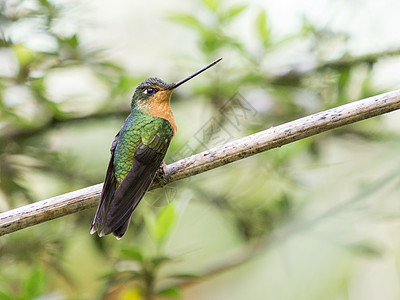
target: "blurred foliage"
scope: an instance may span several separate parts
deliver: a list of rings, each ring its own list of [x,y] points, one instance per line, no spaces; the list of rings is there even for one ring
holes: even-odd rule
[[[25,166],[66,177],[72,183],[80,182],[93,183],[93,179],[80,177],[70,166],[71,157],[49,150],[46,146],[46,132],[61,123],[74,122],[111,115],[121,115],[119,111],[109,111],[108,100],[116,100],[120,95],[124,95],[138,80],[128,75],[121,66],[104,59],[100,49],[89,47],[80,41],[77,27],[73,33],[64,33],[61,27],[67,18],[62,16],[70,9],[49,1],[2,1],[1,6],[1,19],[0,44],[2,54],[9,61],[0,77],[0,124],[1,170],[0,179],[1,189],[10,201],[24,197],[28,202],[33,200],[31,193],[23,184],[23,175]],[[51,88],[49,79],[63,69],[86,72],[95,77],[97,83],[104,91],[101,99],[84,102],[72,100],[81,97],[77,92],[58,100],[50,98]],[[13,38],[12,33],[18,30],[24,31],[28,27],[28,32],[21,34],[24,38]],[[66,75],[61,72],[60,80]],[[43,41],[37,45],[35,41]]]
[[[0,262],[3,267],[0,271],[0,299],[66,298],[143,299],[180,298],[201,299],[203,292],[190,288],[228,270],[238,270],[242,264],[256,257],[300,232],[312,231],[331,223],[335,229],[346,226],[334,218],[345,218],[341,213],[352,213],[361,219],[357,209],[382,219],[399,183],[396,155],[398,133],[388,131],[382,118],[375,118],[286,146],[149,193],[136,212],[127,235],[117,244],[113,238],[90,237],[87,230],[93,212],[83,212],[2,237],[0,241]],[[107,144],[104,132],[118,127],[129,112],[129,98],[136,84],[145,78],[139,74],[133,76],[122,66],[108,59],[105,50],[86,43],[79,33],[84,21],[69,19],[74,9],[67,4],[44,0],[28,1],[6,0],[0,3],[0,58],[7,63],[0,71],[0,208],[4,210],[96,183],[103,179],[108,153],[97,153],[98,145]],[[315,25],[304,16],[299,32],[280,38],[274,32],[274,26],[267,11],[248,4],[233,4],[220,0],[200,0],[197,13],[170,11],[167,18],[174,26],[183,26],[195,39],[200,56],[190,60],[208,63],[218,57],[224,57],[223,61],[202,80],[194,81],[191,97],[203,100],[184,104],[178,91],[174,97],[179,115],[188,119],[187,128],[174,139],[167,160],[172,161],[223,143],[311,113],[383,92],[385,88],[374,85],[372,78],[377,64],[385,57],[398,58],[400,50],[394,49],[356,56],[347,51],[351,35]],[[393,173],[377,172],[370,178],[349,178],[351,191],[346,193],[337,182],[339,177],[353,177],[354,171],[327,176],[332,163],[329,145],[336,154],[348,146],[351,142],[353,149],[373,149],[383,144],[379,158],[358,172],[363,175],[378,165],[396,166]],[[384,251],[372,240],[364,239],[353,241],[345,236],[337,241],[353,257],[380,257]],[[314,277],[316,295],[296,299],[339,299],[351,275],[336,276],[334,271],[323,275],[339,286],[331,291]],[[324,265],[335,255],[322,260],[319,255],[330,255],[329,250],[315,255],[315,266],[328,271],[341,266]],[[301,44],[303,54],[286,65],[275,66],[274,61],[285,53],[295,57]],[[238,32],[244,23],[249,24],[252,43],[248,43]],[[387,200],[378,206],[368,198],[375,193],[385,195]],[[327,179],[328,192],[320,192],[321,177]],[[301,255],[310,243],[294,243]],[[298,171],[315,167],[315,178]],[[53,91],[65,86],[62,96]],[[392,219],[398,218],[398,213],[390,211]],[[324,288],[326,292],[323,297],[317,293]],[[79,82],[84,82],[86,89],[81,89]],[[311,266],[300,266],[301,271]]]
[[[152,239],[154,240],[156,248],[153,255],[149,255],[149,248],[143,249],[128,245],[123,246],[120,250],[118,256],[120,260],[114,271],[107,274],[108,282],[108,286],[113,287],[118,285],[122,285],[124,289],[117,289],[117,292],[113,291],[106,292],[106,297],[113,298],[118,298],[116,294],[125,293],[134,293],[146,299],[152,299],[156,296],[178,298],[180,297],[179,289],[175,287],[160,288],[156,284],[163,279],[158,276],[159,270],[162,266],[173,262],[173,258],[163,255],[163,251],[162,247],[165,240],[169,235],[177,218],[175,210],[172,205],[168,205],[161,209],[156,218],[151,213],[146,215],[146,224]],[[168,279],[184,277],[182,274],[164,276]]]

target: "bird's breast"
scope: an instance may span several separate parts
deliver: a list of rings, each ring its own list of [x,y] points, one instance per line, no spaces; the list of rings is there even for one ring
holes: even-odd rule
[[[165,119],[170,123],[173,130],[173,136],[174,136],[177,130],[177,125],[173,115],[172,110],[170,104],[170,98],[172,91],[159,91],[158,93],[154,95],[154,97],[151,102],[147,107],[147,111],[151,116]]]

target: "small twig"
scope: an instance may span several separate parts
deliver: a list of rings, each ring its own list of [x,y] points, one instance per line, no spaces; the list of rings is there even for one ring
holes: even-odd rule
[[[166,184],[204,172],[267,150],[274,148],[323,132],[365,119],[399,109],[400,105],[400,90],[390,92],[364,99],[324,111],[283,124],[245,137],[226,144],[180,160],[165,167],[164,185]],[[9,233],[56,218],[82,210],[96,206],[103,184],[96,185],[11,210],[0,214],[0,236]],[[149,189],[159,188],[160,184],[155,181]]]

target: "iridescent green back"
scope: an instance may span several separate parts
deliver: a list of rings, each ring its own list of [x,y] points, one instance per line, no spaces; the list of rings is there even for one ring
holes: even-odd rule
[[[168,146],[173,134],[172,127],[168,121],[164,119],[154,117],[142,111],[134,109],[130,115],[129,115],[121,129],[118,143],[114,155],[114,161],[115,175],[118,184],[121,184],[126,175],[132,167],[134,158],[135,160],[134,154],[140,143],[149,146],[156,136],[160,137]],[[160,153],[168,150],[164,147],[158,146],[153,146],[159,149],[153,149]]]

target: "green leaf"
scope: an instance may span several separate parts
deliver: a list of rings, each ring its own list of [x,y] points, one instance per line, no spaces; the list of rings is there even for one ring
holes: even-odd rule
[[[68,45],[72,47],[73,48],[77,48],[79,44],[79,40],[77,34],[75,34],[70,37],[64,38],[60,38],[58,39],[60,43]]]
[[[172,14],[168,16],[168,19],[176,23],[181,24],[186,26],[190,26],[200,31],[203,31],[208,29],[194,16],[190,14],[180,13],[175,13],[177,14]]]
[[[166,256],[159,256],[152,258],[151,261],[154,267],[155,265],[155,267],[159,266],[165,262],[170,261],[171,259],[170,257]]]
[[[119,94],[124,94],[130,92],[134,86],[138,84],[138,82],[137,78],[131,76],[123,75],[119,78],[118,84],[116,88],[118,90]]]
[[[167,205],[160,211],[157,217],[155,225],[155,237],[157,241],[161,243],[169,234],[171,231],[175,223],[176,219],[176,213],[173,205]]]
[[[145,222],[150,234],[155,241],[160,245],[167,237],[172,229],[175,223],[176,219],[176,214],[173,205],[168,205],[160,210],[156,218],[151,215],[145,215]]]
[[[140,249],[139,249],[135,247],[127,247],[129,246],[122,248],[120,251],[120,256],[122,259],[135,260],[133,261],[143,262],[143,256]]]
[[[75,48],[79,45],[79,40],[77,34],[74,34],[73,36],[66,40],[68,44]]]
[[[118,299],[123,300],[137,300],[144,299],[142,295],[142,293],[140,289],[136,288],[132,289],[129,289],[123,292],[123,294],[120,298],[119,296]]]
[[[373,257],[378,257],[382,256],[383,251],[382,250],[379,246],[366,241],[365,242],[361,242],[353,243],[348,245],[348,249],[354,253],[358,254],[359,255]]]
[[[16,298],[10,294],[6,293],[2,291],[0,291],[0,300],[12,300]]]
[[[215,12],[217,9],[219,5],[220,0],[202,0],[202,1],[205,5],[206,6],[212,11]]]
[[[36,56],[36,53],[25,46],[21,44],[17,44],[13,46],[13,50],[21,66],[25,66],[33,62]]]
[[[44,289],[46,281],[45,274],[39,267],[35,266],[31,270],[26,279],[24,283],[23,293],[26,297],[24,298],[31,299],[40,296]]]
[[[158,292],[158,295],[163,297],[174,298],[180,298],[181,296],[181,294],[180,289],[176,288],[168,288],[163,290],[162,290]]]
[[[237,5],[228,9],[224,14],[222,19],[225,21],[229,21],[233,20],[233,19],[241,14],[247,7],[247,5]]]
[[[337,100],[336,98],[337,104],[334,105],[339,105],[343,104],[347,102],[347,93],[350,82],[351,76],[351,72],[350,68],[345,68],[341,70],[339,70],[339,75],[337,83],[338,90],[337,91]]]
[[[271,30],[269,25],[267,21],[267,16],[265,11],[263,10],[262,10],[256,19],[256,24],[257,32],[262,41],[265,47],[266,46],[270,44],[270,32]]]
[[[38,95],[42,95],[45,94],[46,88],[46,84],[43,76],[39,78],[34,78],[31,82],[31,87],[34,92]]]

